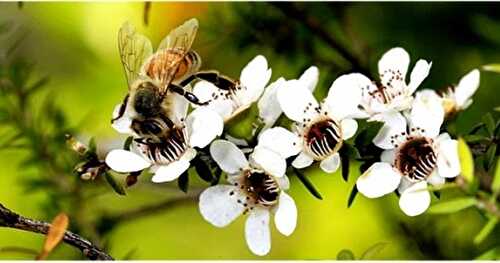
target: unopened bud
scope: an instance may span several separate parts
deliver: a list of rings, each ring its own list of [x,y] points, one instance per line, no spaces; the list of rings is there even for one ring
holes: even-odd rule
[[[67,134],[66,136],[66,140],[71,149],[80,154],[81,155],[85,154],[85,153],[87,150],[87,146],[74,138],[72,135]]]

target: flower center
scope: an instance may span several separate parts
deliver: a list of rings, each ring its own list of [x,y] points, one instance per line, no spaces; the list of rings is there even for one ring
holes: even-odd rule
[[[411,181],[418,181],[426,179],[435,169],[437,165],[436,154],[432,146],[432,140],[424,137],[419,137],[415,138],[411,138],[399,147],[396,155],[395,166],[403,175],[408,177]]]
[[[145,156],[146,156],[152,161],[158,164],[168,164],[177,160],[185,153],[188,147],[186,140],[186,136],[184,132],[184,129],[175,127],[171,129],[162,136],[162,139],[158,142],[145,138],[139,138],[134,140],[138,143],[139,148]]]
[[[280,190],[279,186],[272,176],[260,171],[254,170],[248,170],[244,172],[240,187],[247,193],[247,200],[252,199],[255,204],[259,204],[266,207],[271,206],[277,203]],[[243,204],[246,206],[249,204],[245,203]],[[238,183],[234,184],[238,186]]]
[[[311,155],[317,160],[321,160],[337,152],[342,144],[342,131],[340,125],[332,119],[328,118],[326,119],[322,119],[310,125],[304,135],[304,140],[306,147]]]

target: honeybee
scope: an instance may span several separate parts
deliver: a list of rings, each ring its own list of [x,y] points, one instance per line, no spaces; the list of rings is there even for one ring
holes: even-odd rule
[[[199,71],[201,64],[201,58],[191,47],[196,35],[199,22],[195,19],[190,19],[180,26],[171,31],[161,42],[156,52],[154,54],[150,40],[146,37],[136,32],[132,25],[127,22],[120,28],[118,36],[118,44],[120,56],[128,84],[128,93],[119,109],[118,115],[112,119],[112,123],[123,116],[126,110],[130,112],[132,120],[130,128],[141,138],[135,140],[143,143],[156,144],[161,143],[176,134],[181,137],[178,116],[175,115],[175,96],[180,95],[192,103],[202,105],[209,102],[200,102],[197,97],[186,88],[189,83],[196,79],[204,79],[222,87],[230,87],[235,83],[230,79],[221,75],[216,71]],[[183,137],[176,140],[182,141]]]

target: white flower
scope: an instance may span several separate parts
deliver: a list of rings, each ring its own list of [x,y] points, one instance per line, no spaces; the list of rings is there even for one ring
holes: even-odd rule
[[[168,136],[164,141],[159,142],[149,142],[141,138],[135,138],[131,151],[119,149],[113,150],[108,153],[105,160],[107,165],[115,171],[124,173],[131,172],[140,171],[149,167],[155,174],[151,181],[158,183],[173,181],[189,168],[190,162],[196,155],[196,151],[194,147],[204,148],[217,136],[221,134],[223,130],[223,120],[217,113],[207,109],[197,109],[192,112],[186,117],[188,106],[187,100],[183,99],[180,95],[174,94],[180,97],[176,106],[178,120],[174,122],[175,128],[169,129]]]
[[[479,86],[480,80],[480,73],[478,69],[474,69],[461,78],[457,86],[450,88],[442,95],[443,101],[443,106],[445,109],[446,114],[451,114],[459,111],[464,110],[469,107],[472,102],[471,98],[476,91]]]
[[[286,85],[286,80],[283,78],[281,78],[269,85],[264,91],[262,96],[258,102],[259,116],[264,125],[263,130],[265,130],[273,126],[277,119],[281,116],[282,112],[281,108],[277,100],[277,92],[280,87]],[[304,86],[308,88],[312,93],[316,86],[318,79],[319,72],[317,67],[311,66],[304,72],[298,80],[301,83],[300,86]],[[297,81],[296,79],[291,81]]]
[[[358,108],[361,98],[361,90],[352,87],[352,84],[357,82],[362,75],[360,74],[350,74],[341,76],[334,81],[325,100],[320,105],[313,95],[310,88],[311,84],[317,82],[317,75],[313,78],[308,78],[307,82],[302,80],[291,80],[284,86],[277,91],[277,99],[283,111],[287,117],[295,122],[294,128],[295,134],[285,135],[281,136],[297,136],[296,145],[300,150],[300,153],[291,164],[298,169],[310,166],[315,161],[320,161],[320,166],[325,172],[332,173],[338,169],[340,162],[340,158],[338,151],[342,145],[344,140],[351,138],[355,133],[357,129],[357,122],[351,118],[358,114]]]
[[[223,140],[215,140],[210,147],[210,151],[213,158],[224,172],[228,174],[228,185],[216,185],[205,190],[200,196],[199,209],[203,218],[216,227],[225,227],[242,214],[248,214],[245,226],[245,236],[249,249],[257,255],[265,255],[270,251],[271,245],[270,228],[269,224],[271,211],[274,215],[274,222],[279,232],[287,236],[291,235],[296,227],[297,215],[297,210],[294,200],[284,192],[289,186],[289,182],[285,174],[286,168],[285,159],[277,153],[261,146],[256,147],[248,160],[240,149],[231,142]]]
[[[264,56],[259,55],[248,63],[242,71],[237,85],[232,89],[228,90],[220,89],[213,84],[207,81],[200,81],[196,83],[193,89],[193,93],[201,101],[209,101],[208,105],[199,107],[209,108],[219,113],[223,118],[226,121],[232,118],[248,108],[259,99],[270,79],[272,71],[268,67],[267,61]]]
[[[360,193],[370,198],[376,198],[390,193],[397,189],[401,195],[399,202],[400,207],[404,213],[410,216],[415,216],[424,212],[430,204],[430,195],[427,189],[427,185],[443,185],[446,178],[456,177],[460,171],[456,140],[451,139],[447,133],[439,134],[444,117],[444,112],[441,106],[441,100],[435,92],[429,90],[418,94],[413,103],[411,111],[406,118],[399,114],[394,113],[391,117],[386,120],[391,128],[383,131],[384,138],[380,138],[385,150],[381,156],[381,161],[374,164],[362,175],[357,179],[357,187]]]
[[[362,105],[367,117],[374,117],[379,119],[384,118],[376,115],[394,111],[400,111],[410,108],[413,99],[412,95],[414,92],[427,76],[432,64],[422,59],[417,62],[410,75],[410,81],[407,85],[406,77],[410,61],[409,54],[403,48],[397,47],[391,49],[384,54],[378,63],[378,70],[380,78],[380,83],[376,83],[365,77],[360,77],[357,84],[362,90]]]

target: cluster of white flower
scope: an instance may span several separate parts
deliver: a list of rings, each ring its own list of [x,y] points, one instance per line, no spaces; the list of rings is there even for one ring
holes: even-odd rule
[[[414,93],[430,72],[431,63],[419,59],[410,75],[409,84],[405,80],[410,61],[408,53],[403,48],[393,48],[384,54],[378,64],[380,82],[375,82],[359,73],[353,73],[340,76],[332,84],[326,97],[319,102],[313,95],[320,74],[316,67],[310,67],[298,79],[288,80],[281,78],[268,85],[271,78],[271,71],[265,58],[259,55],[242,70],[237,87],[225,91],[206,81],[198,81],[191,91],[202,101],[210,101],[206,106],[192,105],[194,109],[186,119],[188,104],[180,95],[176,101],[177,119],[186,124],[178,131],[186,141],[172,139],[172,156],[166,154],[159,159],[151,149],[141,149],[145,145],[137,144],[131,151],[113,150],[107,155],[106,162],[113,170],[120,172],[136,172],[150,167],[155,173],[153,182],[173,181],[190,167],[189,161],[196,156],[196,148],[209,147],[210,156],[227,175],[227,183],[210,187],[201,194],[199,201],[199,209],[203,217],[214,226],[224,227],[242,214],[248,214],[245,226],[245,237],[250,250],[257,255],[266,255],[270,250],[271,244],[269,220],[272,212],[277,230],[287,236],[293,233],[297,220],[297,210],[294,200],[285,192],[289,187],[289,181],[286,175],[288,158],[295,169],[305,168],[317,161],[321,169],[329,174],[335,172],[340,164],[339,151],[345,142],[356,134],[358,125],[355,119],[366,119],[385,123],[372,141],[378,147],[384,150],[379,162],[374,163],[357,181],[357,187],[360,193],[371,199],[396,191],[400,192],[400,207],[406,215],[414,216],[423,213],[430,204],[430,195],[426,188],[428,183],[435,185],[443,184],[445,179],[457,176],[460,172],[455,140],[445,133],[439,133],[446,114],[464,109],[471,104],[470,98],[479,85],[479,70],[474,70],[461,79],[458,86],[441,95],[431,90],[424,90]],[[263,127],[258,135],[257,145],[252,149],[246,149],[228,140],[214,139],[223,132],[223,121],[228,121],[249,107],[256,102]],[[273,127],[283,112],[294,123],[290,130],[280,127]],[[127,132],[131,123],[130,116],[124,114],[124,119],[113,126],[120,132]],[[215,111],[220,118],[213,117]]]

